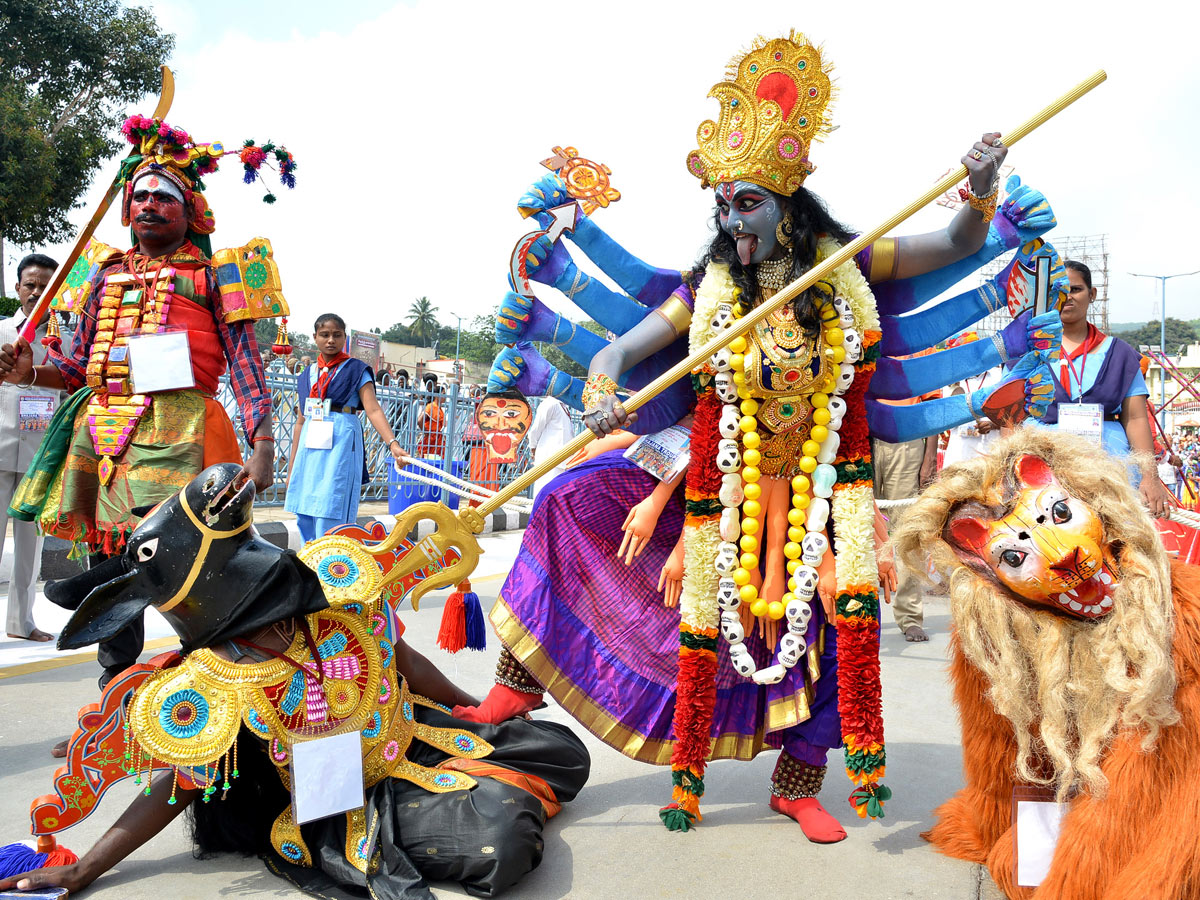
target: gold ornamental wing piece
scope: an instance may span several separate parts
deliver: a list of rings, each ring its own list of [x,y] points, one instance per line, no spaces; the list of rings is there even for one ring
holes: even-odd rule
[[[757,39],[750,50],[731,61],[726,81],[716,84],[708,94],[720,102],[719,121],[705,120],[697,130],[698,148],[688,155],[687,169],[701,180],[702,187],[739,180],[750,182],[783,195],[791,195],[815,168],[808,157],[811,143],[831,131],[829,111],[836,90],[830,76],[831,65],[822,58],[821,50],[795,30],[787,38]]]
[[[77,258],[51,301],[51,308],[57,311],[71,313],[81,312],[85,305],[90,292],[91,280],[101,268],[122,259],[122,251],[93,238],[88,240],[83,250]]]
[[[264,237],[256,237],[241,247],[217,250],[213,255],[212,262],[219,289],[222,315],[225,322],[263,319],[290,315],[289,307],[283,295],[279,270],[270,241]]]

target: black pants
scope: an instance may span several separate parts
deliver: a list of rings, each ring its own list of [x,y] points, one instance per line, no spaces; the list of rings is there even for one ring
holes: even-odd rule
[[[111,679],[136,662],[144,648],[144,615],[136,619],[108,640],[98,643],[97,658],[102,670],[99,680],[101,691]],[[89,568],[100,564],[109,558],[106,554],[96,553],[89,556]]]

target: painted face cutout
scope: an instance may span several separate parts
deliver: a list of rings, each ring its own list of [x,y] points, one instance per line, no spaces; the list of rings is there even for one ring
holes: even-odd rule
[[[743,266],[757,264],[773,257],[780,249],[775,229],[785,216],[780,197],[767,189],[742,181],[719,183],[714,190],[721,229],[735,240],[739,259]]]
[[[1014,472],[1019,492],[1013,511],[1000,519],[990,520],[967,515],[953,518],[949,530],[958,550],[983,562],[1003,585],[1034,606],[1043,606],[1075,618],[1098,619],[1112,611],[1116,568],[1098,514],[1083,501],[1068,494],[1056,480],[1045,461],[1038,457],[1027,455],[1017,461]]]
[[[510,463],[516,461],[518,448],[528,431],[532,417],[529,405],[524,400],[508,397],[485,396],[476,409],[476,423],[482,434],[490,463]]]

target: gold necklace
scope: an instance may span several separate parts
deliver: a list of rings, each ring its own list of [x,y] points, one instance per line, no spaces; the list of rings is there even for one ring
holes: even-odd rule
[[[782,258],[771,260],[765,260],[757,265],[755,274],[757,282],[760,288],[778,291],[789,283],[793,265],[793,254],[789,251]]]

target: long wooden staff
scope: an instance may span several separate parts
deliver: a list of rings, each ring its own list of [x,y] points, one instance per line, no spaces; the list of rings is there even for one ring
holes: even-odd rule
[[[964,165],[960,166],[899,211],[849,243],[773,296],[769,302],[761,304],[705,346],[661,375],[622,404],[628,412],[636,411],[673,383],[707,361],[714,353],[730,344],[737,337],[746,335],[773,312],[819,281],[825,279],[838,267],[946,192],[969,175]],[[540,464],[536,465],[474,510],[484,517],[576,453],[595,437],[587,429]],[[1004,144],[1011,146],[1105,81],[1106,72],[1099,70],[1012,131],[1003,133]],[[483,520],[472,517],[469,526]]]
[[[32,345],[36,330],[48,313],[51,301],[58,292],[120,190],[120,169],[118,171],[96,210],[80,233],[66,261],[59,267],[51,281],[42,294],[37,305],[20,331],[20,337]],[[160,119],[165,117],[173,101],[174,89],[174,80],[170,69],[164,65],[161,69],[162,83],[159,98],[152,117]]]

